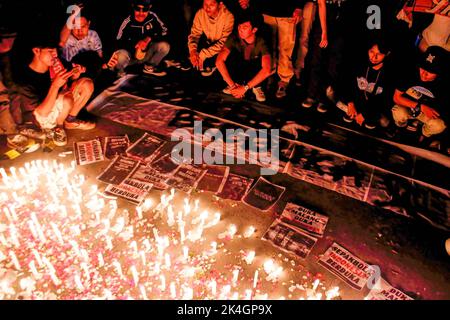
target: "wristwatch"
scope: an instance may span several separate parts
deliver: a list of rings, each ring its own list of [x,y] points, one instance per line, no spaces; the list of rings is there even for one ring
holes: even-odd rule
[[[419,102],[413,110],[412,108],[412,116],[414,117],[418,117],[421,113],[421,103]]]

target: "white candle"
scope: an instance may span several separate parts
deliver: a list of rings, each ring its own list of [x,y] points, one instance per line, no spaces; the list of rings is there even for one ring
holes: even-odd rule
[[[136,241],[132,241],[130,245],[131,248],[133,252],[133,255],[136,255],[134,256],[138,255],[138,247]]]
[[[146,266],[146,255],[144,251],[140,251],[139,253],[141,258],[142,264],[144,266]]]
[[[183,257],[185,262],[187,262],[189,258],[189,248],[185,246],[184,246],[182,250],[183,250]]]
[[[172,299],[176,299],[177,295],[176,294],[176,287],[174,282],[171,282],[170,285],[170,295]]]
[[[245,296],[244,300],[251,300],[253,292],[251,291],[253,290],[246,290],[245,292]]]
[[[234,268],[233,273],[232,284],[234,288],[237,284],[238,279],[240,271],[239,269],[235,269]]]
[[[61,233],[57,225],[53,222],[50,223],[50,224],[57,239],[59,243],[59,244],[63,245],[64,243],[64,241]]]
[[[217,294],[217,282],[214,280],[213,279],[210,283],[211,292],[213,297],[215,297]]]
[[[148,300],[148,298],[146,294],[146,290],[144,286],[145,285],[139,285],[139,287],[142,299],[144,300]]]
[[[255,251],[249,251],[246,255],[244,259],[248,265],[251,265],[252,264],[254,260],[256,255]]]
[[[32,254],[34,255],[35,259],[38,264],[39,267],[42,268],[44,264],[43,263],[43,262],[39,253],[36,249],[32,249]]]
[[[75,281],[76,287],[79,292],[81,292],[85,290],[85,289],[82,282],[81,281],[79,274],[76,274],[74,279]]]
[[[256,289],[258,281],[259,272],[260,271],[256,270],[254,275],[253,288]]]
[[[105,264],[104,259],[102,253],[99,253],[98,255],[98,259],[99,267],[102,268]]]
[[[123,278],[123,276],[122,268],[121,264],[116,260],[112,263],[116,270],[116,273],[121,277],[119,278]]]
[[[139,282],[139,275],[137,271],[135,266],[134,265],[130,267],[130,271],[132,275],[133,279],[134,285],[137,286]]]
[[[160,275],[160,291],[163,291],[163,293],[166,289],[166,279],[164,275]]]
[[[256,229],[252,226],[250,227],[246,230],[244,234],[244,238],[250,238],[254,233]]]
[[[11,252],[10,250],[9,255],[11,259],[11,263],[12,262],[16,270],[21,271],[21,267],[17,257],[15,253],[12,250]]]
[[[36,279],[40,278],[40,275],[36,268],[35,262],[33,259],[28,265],[31,273],[32,273],[34,278]]]
[[[171,258],[169,254],[167,252],[165,255],[165,267],[168,269],[170,269],[171,265]]]

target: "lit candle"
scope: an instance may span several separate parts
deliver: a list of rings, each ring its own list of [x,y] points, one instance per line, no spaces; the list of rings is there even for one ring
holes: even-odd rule
[[[233,273],[232,284],[234,288],[237,284],[238,279],[240,271],[239,269],[235,269],[234,268]]]
[[[254,233],[256,229],[252,226],[250,227],[246,230],[244,234],[244,238],[250,238]]]
[[[213,255],[217,254],[217,242],[212,242],[211,245],[211,250],[209,251],[209,255]]]
[[[171,265],[171,259],[169,254],[167,252],[165,255],[165,267],[168,269],[170,269]]]
[[[28,265],[31,273],[32,273],[34,278],[37,279],[41,278],[40,277],[40,275],[36,268],[35,262],[33,259]]]
[[[102,268],[105,264],[103,256],[103,254],[101,253],[98,254],[98,259],[99,267]]]
[[[253,292],[251,291],[253,290],[246,290],[245,292],[245,296],[244,300],[251,300]]]
[[[254,276],[253,284],[253,288],[256,289],[258,281],[259,272],[260,271],[256,270]]]
[[[148,298],[146,294],[146,290],[144,286],[145,285],[139,285],[139,287],[142,299],[144,300],[148,300]]]
[[[11,252],[10,250],[9,255],[11,259],[11,263],[12,262],[16,270],[21,271],[21,267],[17,257],[15,253],[12,250]]]
[[[63,245],[64,243],[62,235],[57,225],[53,222],[50,223],[50,224],[57,239],[59,243],[59,244]]]
[[[182,248],[183,252],[183,257],[185,262],[187,262],[189,258],[189,248],[185,246]]]
[[[142,207],[138,206],[137,208],[136,206],[136,210],[138,217],[138,219],[141,220],[143,219],[143,212]]]
[[[134,265],[130,267],[130,271],[132,275],[135,287],[136,286],[137,286],[139,282],[139,276],[135,266]]]
[[[139,253],[141,258],[142,264],[144,266],[146,266],[146,255],[144,251],[140,251]]]
[[[210,283],[210,287],[213,298],[214,297],[217,295],[217,284],[216,280],[212,280]]]
[[[255,258],[256,253],[254,252],[256,251],[249,251],[246,255],[244,259],[248,265],[251,265],[253,262]]]
[[[74,279],[75,281],[76,287],[78,292],[83,292],[85,289],[82,282],[81,281],[79,274],[76,274]]]
[[[172,299],[176,299],[177,295],[176,294],[176,287],[174,282],[171,282],[170,285],[170,295]]]
[[[124,278],[123,277],[122,267],[121,264],[116,260],[112,263],[115,268],[117,273],[120,277],[120,278]]]
[[[42,268],[44,264],[43,263],[43,262],[39,253],[36,249],[32,249],[32,253],[35,259],[38,264],[39,267]]]
[[[164,275],[160,275],[160,291],[164,292],[166,289],[166,279]]]

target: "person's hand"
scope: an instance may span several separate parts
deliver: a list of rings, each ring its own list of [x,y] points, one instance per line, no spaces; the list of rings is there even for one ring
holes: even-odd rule
[[[295,24],[299,23],[302,19],[303,15],[302,17],[302,10],[298,8],[294,10],[293,16],[294,22]]]
[[[440,117],[440,114],[434,109],[430,107],[425,105],[421,105],[421,110],[425,115],[427,117],[430,119],[436,119]]]
[[[327,47],[328,45],[328,40],[327,33],[322,32],[321,41],[319,45],[319,47],[323,49]]]
[[[355,117],[356,122],[361,126],[362,126],[365,120],[364,116],[361,113],[359,114]]]
[[[72,65],[73,69],[72,71],[73,71],[72,79],[75,80],[79,79],[82,74],[86,72],[86,68],[84,66],[77,64],[73,63]]]
[[[244,86],[240,85],[236,85],[231,91],[231,93],[235,98],[240,99],[244,97],[247,91]]]
[[[141,40],[136,44],[135,49],[137,50],[146,51],[147,47],[151,40],[150,38],[142,40]]]
[[[244,8],[244,10],[248,8],[250,4],[250,0],[239,0],[239,5],[240,5],[243,10]]]
[[[113,69],[117,66],[118,62],[118,57],[116,53],[114,53],[108,62],[108,63],[103,65],[103,69]]]
[[[199,64],[200,60],[199,55],[197,51],[192,51],[190,54],[190,58],[189,58],[191,63],[194,68],[199,69]]]
[[[62,88],[67,82],[69,78],[73,75],[74,71],[72,70],[70,71],[63,71],[57,74],[55,78],[53,79],[52,86],[54,86],[58,89]]]
[[[355,106],[354,103],[350,103],[348,104],[348,108],[347,115],[352,119],[354,119],[357,115],[358,114]]]

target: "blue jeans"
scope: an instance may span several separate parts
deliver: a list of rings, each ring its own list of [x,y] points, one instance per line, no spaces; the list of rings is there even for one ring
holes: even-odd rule
[[[121,49],[115,52],[118,57],[118,63],[116,67],[117,70],[122,71],[127,67],[138,64],[143,64],[153,66],[158,66],[164,57],[169,53],[170,49],[170,45],[166,42],[157,42],[150,45],[143,60],[138,60],[135,56],[130,54],[127,50]]]

